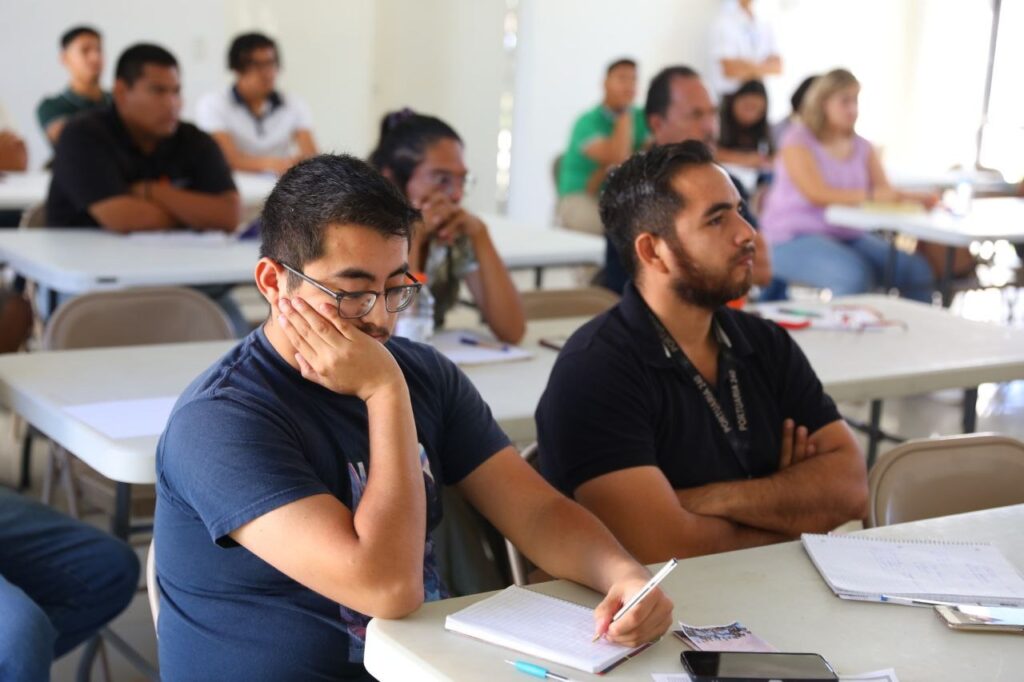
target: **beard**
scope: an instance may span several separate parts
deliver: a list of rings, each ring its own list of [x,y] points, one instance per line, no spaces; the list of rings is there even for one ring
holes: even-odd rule
[[[731,259],[724,274],[711,273],[687,253],[681,242],[674,240],[670,244],[670,249],[681,272],[672,279],[671,288],[681,301],[695,306],[711,310],[746,295],[752,286],[753,276],[752,268],[747,269],[745,275],[737,281],[732,273],[736,265],[743,259],[754,256],[755,248],[752,242],[745,243]]]
[[[361,319],[348,320],[353,323],[356,328],[368,335],[378,337],[381,344],[385,344],[389,340],[391,335],[389,331],[384,327],[365,322]]]

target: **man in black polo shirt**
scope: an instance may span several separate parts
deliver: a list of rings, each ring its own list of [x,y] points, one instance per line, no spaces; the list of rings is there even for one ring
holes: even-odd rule
[[[639,560],[646,562],[731,550],[794,538],[802,532],[823,532],[865,515],[867,491],[864,460],[851,434],[799,348],[782,328],[759,318],[724,307],[724,303],[742,296],[751,286],[755,232],[739,214],[740,197],[725,171],[714,163],[707,145],[689,140],[635,155],[612,174],[601,201],[601,217],[635,283],[628,284],[620,304],[579,329],[561,351],[537,411],[541,470],[554,485],[595,513]]]
[[[56,146],[52,179],[47,202],[47,224],[57,227],[101,227],[118,232],[187,228],[228,231],[236,227],[240,219],[240,201],[224,157],[215,142],[193,125],[179,121],[181,102],[179,73],[175,57],[159,46],[139,43],[127,49],[117,62],[112,108],[76,116],[66,124]]]
[[[703,142],[713,150],[718,136],[718,110],[699,74],[693,69],[684,65],[675,65],[664,68],[652,79],[647,92],[644,111],[653,144],[663,145],[695,140]],[[774,300],[785,297],[785,283],[772,277],[770,253],[759,233],[753,238],[757,249],[752,282],[762,288],[760,300]],[[629,278],[611,240],[606,238],[606,258],[603,285],[621,295]],[[729,176],[742,199],[741,216],[756,230],[759,225],[747,205],[749,194],[737,178]]]

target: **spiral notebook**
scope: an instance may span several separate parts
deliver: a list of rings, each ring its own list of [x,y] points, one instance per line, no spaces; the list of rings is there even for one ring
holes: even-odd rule
[[[844,599],[882,601],[882,595],[905,598],[989,605],[1024,606],[1024,577],[995,546],[984,543],[895,539],[850,535],[830,535],[804,534],[801,538],[804,548],[823,578],[836,595]]]
[[[496,594],[448,616],[445,623],[446,629],[526,654],[590,673],[604,672],[649,646],[645,645],[634,649],[611,643],[603,639],[592,642],[595,627],[592,609],[564,600],[515,586],[511,586]]]

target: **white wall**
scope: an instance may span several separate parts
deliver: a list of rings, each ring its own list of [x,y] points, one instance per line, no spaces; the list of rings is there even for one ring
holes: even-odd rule
[[[478,211],[494,211],[496,200],[496,154],[504,54],[502,46],[505,0],[378,0],[373,99],[374,129],[365,146],[366,153],[376,144],[380,117],[388,111],[405,107],[440,117],[454,127],[464,141],[467,166],[476,177],[476,185],[463,201],[467,208]]]
[[[619,56],[630,56],[639,62],[638,103],[642,104],[648,80],[665,65],[683,63],[703,71],[707,52],[707,28],[718,7],[718,0],[634,0],[628,3],[615,0],[519,0],[519,38],[517,56],[509,214],[530,221],[550,221],[556,196],[551,171],[552,160],[565,148],[575,117],[601,100],[605,66]]]
[[[173,52],[181,65],[186,106],[207,90],[219,83],[225,31],[223,3],[209,0],[177,0],[173,3],[153,2],[125,2],[117,0],[48,0],[44,3],[0,0],[0,96],[29,146],[30,167],[41,167],[51,156],[51,150],[35,120],[35,108],[42,97],[62,90],[66,84],[66,74],[59,62],[59,37],[69,27],[82,23],[94,26],[104,34],[106,63],[102,81],[105,88],[110,86],[117,55],[128,46],[139,41],[157,42]]]

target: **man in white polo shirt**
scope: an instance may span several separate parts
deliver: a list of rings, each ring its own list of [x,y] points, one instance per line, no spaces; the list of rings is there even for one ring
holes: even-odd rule
[[[782,63],[772,26],[754,14],[755,0],[723,0],[720,10],[711,26],[709,40],[710,54],[709,82],[719,102],[723,97],[733,94],[744,82],[752,80],[763,80],[768,76],[780,74],[782,70]]]
[[[258,33],[246,33],[235,38],[228,51],[228,66],[236,75],[236,83],[228,90],[206,94],[197,105],[196,123],[216,140],[233,170],[282,174],[294,164],[317,153],[311,129],[311,118],[306,104],[294,96],[285,97],[274,88],[281,61],[276,43],[266,35]]]

